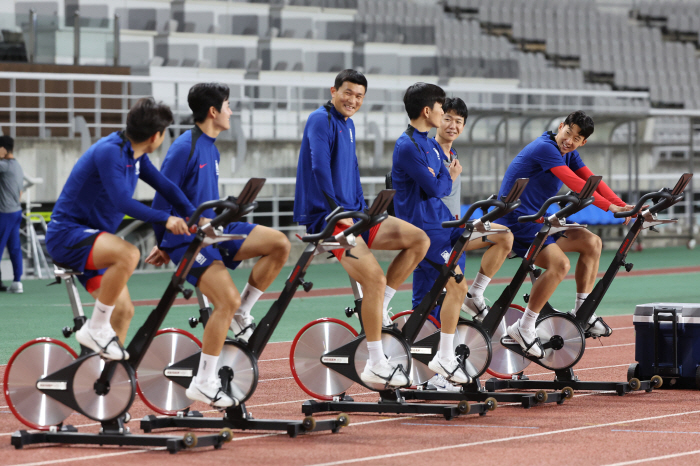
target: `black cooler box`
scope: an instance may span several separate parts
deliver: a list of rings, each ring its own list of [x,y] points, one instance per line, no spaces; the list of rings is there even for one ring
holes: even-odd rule
[[[650,303],[636,306],[633,319],[636,337],[635,359],[637,363],[631,365],[628,371],[628,380],[633,377],[643,380],[648,380],[655,375],[660,375],[664,381],[662,388],[700,388],[700,304],[676,303]]]

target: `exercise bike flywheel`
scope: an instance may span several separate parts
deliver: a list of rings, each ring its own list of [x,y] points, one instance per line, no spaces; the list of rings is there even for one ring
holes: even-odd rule
[[[6,400],[11,411],[22,423],[34,429],[47,430],[52,426],[61,424],[74,410],[45,394],[37,388],[37,381],[49,374],[72,363],[78,356],[68,345],[60,341],[49,338],[39,338],[26,343],[16,350],[9,361],[4,374],[4,391]]]
[[[548,369],[553,370],[557,370],[566,369],[574,366],[580,359],[584,353],[585,349],[585,336],[580,326],[576,323],[571,315],[563,313],[548,314],[536,323],[536,331],[541,343],[545,346],[544,356],[539,360],[539,364]]]

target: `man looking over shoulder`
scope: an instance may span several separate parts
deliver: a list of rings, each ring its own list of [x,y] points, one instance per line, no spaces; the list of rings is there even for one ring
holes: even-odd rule
[[[555,196],[564,184],[574,192],[580,192],[586,181],[593,173],[583,162],[577,149],[584,146],[594,130],[594,121],[582,111],[575,111],[559,124],[557,133],[546,132],[524,148],[515,158],[507,169],[498,196],[507,194],[518,178],[529,178],[529,182],[521,197],[521,206],[511,213],[495,221],[510,228],[514,236],[513,251],[521,257],[525,255],[540,228],[537,223],[518,223],[518,217],[535,214],[548,198]],[[566,236],[560,234],[548,237],[534,264],[546,270],[533,285],[527,307],[522,317],[507,329],[508,335],[520,345],[527,354],[538,358],[544,356],[544,352],[535,332],[535,325],[538,314],[570,269],[570,263],[565,253],[572,252],[579,254],[575,275],[577,292],[573,311],[574,315],[593,288],[598,270],[602,246],[602,240],[587,229],[575,229],[567,232]],[[624,203],[604,182],[600,182],[596,191],[594,205],[603,210],[613,212],[630,211],[634,206]],[[596,336],[609,336],[613,331],[603,320],[594,314],[589,321],[587,331]]]

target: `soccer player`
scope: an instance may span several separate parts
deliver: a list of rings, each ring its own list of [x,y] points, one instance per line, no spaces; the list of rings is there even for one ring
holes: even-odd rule
[[[513,237],[511,233],[490,236],[482,241],[469,243],[466,250],[473,250],[483,248],[488,248],[482,257],[480,269],[470,287],[461,309],[481,321],[489,310],[484,300],[484,293],[486,288],[495,274],[500,268],[510,252],[512,247]],[[454,142],[463,132],[468,115],[468,108],[462,99],[447,97],[443,106],[444,114],[435,138],[440,146],[445,157],[443,163],[449,167],[453,160],[458,160],[457,153],[453,146]],[[414,275],[414,307],[419,303],[422,296],[426,294],[437,276],[437,271],[433,268],[428,268],[426,264],[420,264]],[[453,183],[451,193],[442,199],[454,218],[458,219],[460,215],[461,201],[461,184],[458,177]],[[464,270],[465,262],[463,254],[458,263],[461,269]],[[425,274],[429,276],[422,276],[417,288],[416,274]],[[492,224],[493,229],[503,228],[500,225]]]
[[[456,157],[447,158],[451,144],[458,134],[450,138],[449,146],[445,152],[437,139],[427,138],[430,128],[442,128],[438,134],[456,133],[454,122],[445,122],[445,113],[443,109],[445,94],[441,88],[433,84],[417,83],[408,88],[404,96],[404,105],[410,121],[408,128],[398,139],[393,152],[392,181],[397,192],[394,199],[396,216],[425,231],[430,239],[430,249],[414,271],[413,290],[413,302],[414,308],[429,291],[440,273],[435,267],[445,263],[455,242],[462,232],[461,228],[443,229],[441,223],[455,218],[443,199],[455,192],[452,185],[458,183],[462,168]],[[438,352],[428,366],[438,375],[431,380],[437,388],[447,389],[442,378],[453,384],[469,383],[471,379],[454,353],[454,336],[461,306],[468,292],[465,280],[459,283],[451,277],[446,286],[447,292],[440,310],[441,332]],[[466,117],[466,107],[450,100],[448,119],[460,120],[462,128]],[[482,247],[481,243],[475,243],[471,248]],[[454,272],[461,273],[458,265]]]
[[[216,248],[209,246],[200,251],[186,279],[212,301],[214,308],[204,331],[202,352],[198,371],[185,393],[189,398],[219,407],[237,405],[240,400],[225,393],[217,376],[218,361],[229,327],[237,338],[247,341],[255,327],[251,313],[252,307],[275,278],[287,260],[291,245],[283,233],[264,226],[243,222],[236,222],[225,227],[225,234],[246,234],[247,238],[219,243]],[[195,206],[219,198],[218,184],[220,155],[215,143],[217,135],[230,128],[229,87],[218,83],[200,83],[191,88],[188,95],[188,103],[193,113],[195,126],[181,135],[170,147],[161,167],[162,174],[178,186]],[[154,225],[160,250],[157,245],[147,259],[148,264],[161,265],[171,259],[179,264],[193,238],[167,231],[158,225]],[[227,270],[236,268],[242,260],[260,257],[253,268],[248,281],[240,295]],[[152,207],[176,216],[171,202],[157,193]],[[214,217],[214,211],[204,211],[204,217]]]
[[[546,132],[524,148],[515,158],[506,171],[498,196],[508,193],[517,178],[529,178],[529,182],[521,197],[521,205],[518,209],[496,221],[512,230],[514,237],[513,251],[521,257],[526,253],[540,227],[537,223],[518,223],[517,217],[536,213],[547,199],[557,194],[563,185],[576,192],[580,191],[592,173],[582,160],[577,149],[584,146],[594,130],[594,121],[582,111],[575,111],[559,124],[557,133]],[[535,357],[542,357],[544,352],[534,330],[538,314],[570,269],[570,264],[565,252],[579,253],[575,274],[577,292],[573,311],[574,315],[593,288],[598,270],[602,244],[601,239],[587,229],[568,230],[565,236],[560,234],[548,237],[534,264],[546,270],[533,285],[527,309],[521,318],[507,329],[508,335],[520,344],[526,353]],[[595,195],[594,205],[603,210],[613,212],[630,211],[634,207],[626,204],[604,183],[600,182]],[[594,314],[589,321],[587,331],[596,336],[608,336],[613,332],[605,322]]]
[[[134,310],[126,284],[139,262],[139,250],[133,245],[114,235],[125,214],[145,222],[158,223],[175,233],[188,234],[187,225],[183,219],[149,208],[132,198],[139,177],[169,199],[183,215],[192,215],[194,208],[179,189],[164,177],[151,163],[147,154],[158,148],[164,139],[164,131],[173,121],[171,110],[164,104],[155,102],[153,98],[141,98],[128,112],[125,131],[115,132],[95,143],[75,164],[55,205],[46,235],[46,245],[49,253],[57,264],[82,272],[77,278],[96,300],[92,315],[76,334],[77,341],[107,359],[126,360],[129,355],[122,347]]]
[[[348,211],[363,210],[366,206],[361,185],[356,150],[356,135],[352,117],[361,107],[367,90],[367,80],[363,74],[354,70],[343,70],[336,76],[330,100],[310,115],[304,130],[298,165],[293,220],[306,227],[308,233],[319,233],[325,225],[325,217],[338,205]],[[388,314],[388,305],[396,290],[405,280],[424,256],[430,244],[427,236],[419,229],[397,218],[391,217],[357,238],[357,246],[347,255],[341,250],[334,253],[347,273],[363,287],[362,321],[366,335],[369,359],[360,377],[364,383],[379,383],[397,387],[409,385],[410,380],[405,371],[397,371],[396,366],[386,359],[382,349],[381,334],[382,324],[391,324]],[[401,251],[391,263],[385,276],[370,249]],[[350,219],[339,222],[337,232],[353,224]]]

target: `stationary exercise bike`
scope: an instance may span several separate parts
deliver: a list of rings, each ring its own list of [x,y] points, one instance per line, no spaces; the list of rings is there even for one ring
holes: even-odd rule
[[[499,343],[506,332],[506,326],[519,317],[520,312],[510,307],[529,271],[534,270],[534,262],[546,240],[550,235],[586,226],[565,223],[565,217],[578,211],[593,202],[592,195],[602,177],[591,177],[578,195],[571,194],[549,198],[536,215],[519,217],[519,222],[530,222],[539,219],[549,206],[557,202],[565,203],[565,207],[546,219],[511,282],[490,309],[483,321],[460,319],[455,336],[458,352],[464,360],[467,371],[473,382],[464,386],[460,393],[428,390],[417,390],[404,393],[407,398],[429,400],[455,400],[460,398],[481,401],[491,398],[499,402],[518,402],[526,409],[539,403],[562,403],[573,396],[573,389],[566,387],[560,392],[548,393],[542,390],[534,394],[514,393],[500,393],[490,390],[484,390],[479,379],[500,355],[509,352]],[[512,358],[506,360],[508,367],[517,367],[518,361]],[[420,354],[415,354],[414,358],[425,358]]]
[[[486,382],[486,387],[490,390],[510,388],[521,389],[559,389],[568,386],[576,390],[614,391],[621,396],[631,391],[644,390],[648,392],[660,387],[663,382],[661,376],[655,375],[649,380],[639,380],[634,367],[630,370],[627,382],[606,382],[580,381],[572,370],[585,352],[585,339],[593,336],[585,329],[589,329],[588,321],[595,312],[621,267],[630,272],[634,265],[625,261],[627,254],[641,231],[647,229],[654,231],[654,227],[663,224],[676,223],[677,219],[659,220],[655,215],[683,199],[683,193],[693,174],[683,174],[673,189],[666,188],[644,195],[637,203],[632,211],[613,214],[618,218],[638,216],[625,237],[603,278],[599,281],[579,309],[575,316],[557,311],[548,302],[543,308],[537,321],[536,330],[545,351],[544,357],[540,359],[533,358],[523,353],[518,345],[503,344],[510,351],[521,356],[524,365],[534,362],[539,365],[555,372],[555,380],[549,381],[529,380],[518,373],[525,368],[521,366],[510,370],[510,379],[499,380],[495,378]],[[655,202],[653,206],[640,212],[644,205],[650,201]],[[533,278],[540,275],[533,270]],[[506,366],[502,362],[497,364],[501,367]]]
[[[141,428],[147,432],[157,428],[176,427],[229,428],[267,430],[286,430],[290,437],[295,437],[300,433],[324,430],[338,431],[349,423],[348,415],[342,414],[331,420],[315,420],[311,415],[302,420],[255,420],[246,410],[245,403],[255,391],[258,379],[258,359],[300,285],[307,292],[312,289],[313,283],[304,281],[305,272],[315,256],[336,249],[343,249],[349,252],[355,245],[355,237],[385,219],[387,206],[393,197],[394,191],[385,190],[379,194],[367,212],[353,211],[345,212],[339,207],[328,216],[326,229],[317,234],[300,237],[302,241],[308,244],[285,283],[284,289],[257,326],[247,342],[236,339],[227,339],[219,360],[218,372],[224,390],[239,401],[238,406],[227,408],[223,419],[205,418],[195,412],[184,412],[192,402],[186,397],[184,392],[197,372],[201,352],[196,342],[192,342],[184,333],[164,333],[157,337],[144,359],[147,363],[137,373],[141,392],[150,407],[170,417],[146,416],[141,422]],[[206,324],[211,311],[205,297],[198,292],[200,300],[200,317],[190,319],[191,325]],[[337,222],[348,218],[360,220],[352,226],[333,236],[333,231]]]
[[[124,425],[130,418],[128,413],[136,394],[136,371],[179,292],[189,299],[193,290],[184,288],[185,279],[191,267],[192,261],[203,247],[224,241],[244,238],[244,235],[225,235],[217,228],[244,217],[258,206],[254,201],[264,183],[265,179],[251,179],[244,188],[239,197],[207,202],[199,206],[189,221],[188,226],[195,236],[157,306],[149,315],[128,346],[129,361],[107,361],[94,352],[84,351],[79,356],[64,343],[50,338],[40,338],[26,343],[13,354],[6,369],[4,380],[5,395],[10,409],[21,422],[42,432],[31,433],[21,429],[12,435],[12,444],[17,448],[36,443],[165,446],[172,454],[184,448],[207,446],[220,447],[232,438],[231,429],[224,429],[218,434],[198,437],[190,432],[183,437],[132,435]],[[99,434],[78,433],[76,427],[63,425],[63,421],[74,411],[100,422],[102,426]],[[206,209],[218,209],[217,217],[201,228],[196,226],[200,216]],[[85,321],[76,316],[76,327],[82,325]]]
[[[457,406],[408,403],[410,391],[389,388],[380,384],[364,384],[359,377],[367,358],[367,354],[364,331],[359,335],[346,323],[337,319],[327,318],[311,322],[299,332],[293,342],[290,358],[295,379],[302,389],[313,397],[324,401],[310,400],[301,407],[305,413],[342,410],[346,411],[439,414],[449,420],[456,414],[482,414],[497,407],[495,399],[485,399],[483,403],[470,406],[465,396],[461,397]],[[460,283],[465,276],[455,273],[458,259],[469,241],[509,231],[491,229],[490,222],[512,211],[520,205],[519,198],[527,183],[527,178],[516,182],[510,193],[501,200],[491,198],[474,204],[462,219],[445,222],[441,225],[446,228],[454,228],[465,224],[465,229],[454,246],[445,264],[434,264],[440,274],[430,291],[413,311],[397,314],[394,327],[382,329],[382,342],[385,355],[394,363],[398,363],[416,385],[421,385],[435,374],[426,366],[437,352],[440,336],[435,321],[429,319],[430,313],[435,307],[446,284],[452,277]],[[380,393],[380,403],[357,403],[345,393],[354,382]],[[357,283],[351,280],[355,297],[355,309],[346,309],[346,315],[350,316],[354,314],[361,318],[361,289]],[[478,220],[468,220],[477,208],[495,208]]]

